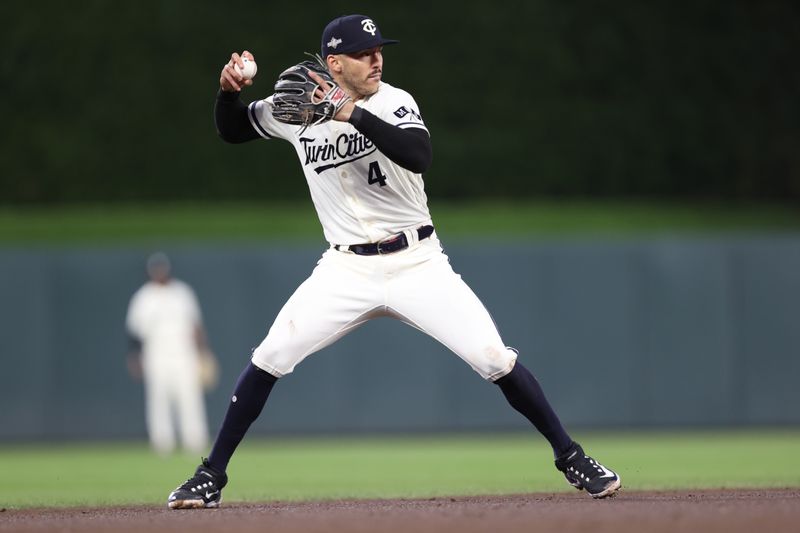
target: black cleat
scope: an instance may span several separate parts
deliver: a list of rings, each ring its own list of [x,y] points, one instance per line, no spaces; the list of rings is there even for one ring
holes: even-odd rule
[[[173,509],[185,509],[214,508],[219,507],[221,500],[221,491],[227,483],[227,474],[218,472],[209,466],[208,459],[203,459],[202,464],[198,466],[194,475],[184,483],[175,489],[168,497],[168,508]]]
[[[556,459],[555,467],[563,473],[568,483],[579,490],[585,489],[593,498],[602,498],[613,496],[621,486],[621,479],[619,475],[604,466],[585,453],[580,445],[575,442],[568,452]]]

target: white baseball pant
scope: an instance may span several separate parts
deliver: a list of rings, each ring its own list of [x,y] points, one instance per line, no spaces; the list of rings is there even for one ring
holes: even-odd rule
[[[460,276],[453,271],[435,234],[401,251],[386,255],[362,256],[330,249],[325,252],[310,277],[301,284],[279,312],[266,337],[253,353],[252,363],[279,378],[292,372],[297,364],[371,319],[382,316],[394,317],[426,333],[443,344],[471,366],[484,379],[495,381],[512,370],[517,355],[515,351],[505,346],[490,315],[481,302]]]

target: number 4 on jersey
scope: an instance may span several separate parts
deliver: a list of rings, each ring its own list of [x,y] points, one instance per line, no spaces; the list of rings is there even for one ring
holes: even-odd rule
[[[386,176],[382,172],[377,161],[372,161],[369,166],[368,183],[371,185],[377,183],[382,187],[386,185]]]

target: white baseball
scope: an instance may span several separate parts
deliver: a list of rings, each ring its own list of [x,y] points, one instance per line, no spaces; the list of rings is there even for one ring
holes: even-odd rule
[[[242,61],[245,67],[241,68],[234,62],[234,69],[236,73],[240,75],[245,79],[252,79],[256,75],[257,71],[257,67],[256,62],[245,57],[241,57]]]

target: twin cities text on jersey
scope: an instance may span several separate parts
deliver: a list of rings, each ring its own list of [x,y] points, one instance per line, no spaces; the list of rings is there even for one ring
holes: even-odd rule
[[[336,138],[334,143],[325,138],[321,144],[317,143],[317,139],[303,137],[299,139],[303,146],[305,157],[304,165],[322,162],[332,162],[327,164],[314,168],[317,173],[363,157],[377,150],[372,142],[360,133],[343,133]]]

